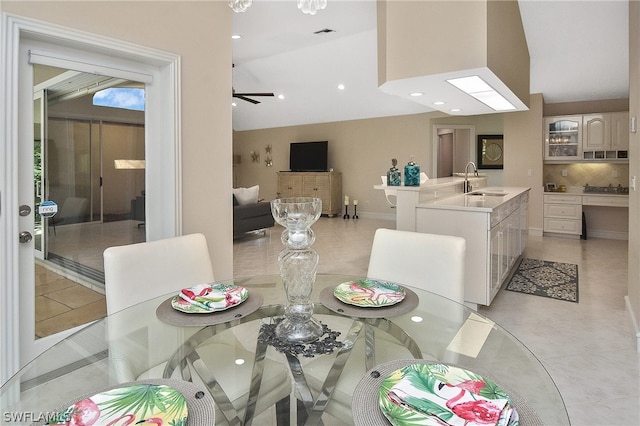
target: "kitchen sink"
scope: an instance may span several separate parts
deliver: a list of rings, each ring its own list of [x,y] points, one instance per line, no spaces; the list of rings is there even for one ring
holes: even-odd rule
[[[468,193],[465,195],[472,196],[491,196],[502,197],[507,195],[506,193],[492,192],[482,192],[478,191],[480,192],[474,192]]]

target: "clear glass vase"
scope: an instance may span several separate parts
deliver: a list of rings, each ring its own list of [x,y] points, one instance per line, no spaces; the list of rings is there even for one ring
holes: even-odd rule
[[[297,343],[307,343],[317,340],[323,333],[323,327],[313,316],[313,304],[311,300],[311,295],[316,276],[319,257],[317,253],[311,246],[315,240],[315,235],[310,226],[319,219],[322,209],[322,203],[319,198],[301,197],[276,199],[271,201],[272,213],[276,222],[286,228],[282,233],[281,240],[285,247],[278,256],[279,267],[288,301],[285,310],[285,317],[278,325],[276,329],[276,335],[280,340]]]

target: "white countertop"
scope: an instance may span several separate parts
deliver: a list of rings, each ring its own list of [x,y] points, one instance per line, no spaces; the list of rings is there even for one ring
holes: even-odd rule
[[[571,187],[566,191],[562,192],[558,191],[545,191],[544,194],[547,195],[564,195],[562,194],[574,195],[606,197],[623,197],[628,198],[630,194],[626,193],[618,193],[596,192],[584,192],[583,187]]]
[[[465,194],[459,194],[443,198],[436,199],[430,202],[418,204],[417,208],[458,210],[487,212],[492,212],[494,209],[507,202],[530,190],[530,188],[522,187],[483,187]]]
[[[424,183],[419,186],[404,186],[403,182],[401,186],[390,186],[382,184],[374,185],[374,189],[391,189],[401,191],[421,191],[431,189],[438,187],[450,186],[460,184],[465,181],[464,177],[460,177],[450,176],[452,177],[437,178],[429,179]],[[470,174],[468,180],[473,182],[479,179],[487,179],[486,176],[481,176],[477,177]]]

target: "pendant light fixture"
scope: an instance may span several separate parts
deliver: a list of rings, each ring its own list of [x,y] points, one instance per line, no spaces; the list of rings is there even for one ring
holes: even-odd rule
[[[252,0],[229,0],[228,3],[232,10],[237,13],[245,12],[252,3]]]
[[[322,10],[326,8],[327,4],[327,0],[298,0],[297,3],[298,7],[303,13],[311,15],[315,15],[318,10]]]
[[[303,13],[311,15],[315,15],[318,10],[322,10],[326,8],[327,4],[327,0],[297,0],[297,6]],[[252,5],[252,0],[228,0],[228,4],[235,13],[239,13],[244,12]]]

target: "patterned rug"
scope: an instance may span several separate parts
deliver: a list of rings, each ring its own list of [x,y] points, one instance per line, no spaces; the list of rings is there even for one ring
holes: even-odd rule
[[[578,302],[578,266],[574,264],[547,261],[534,259],[524,258],[506,288],[507,290],[525,293],[567,301]]]

